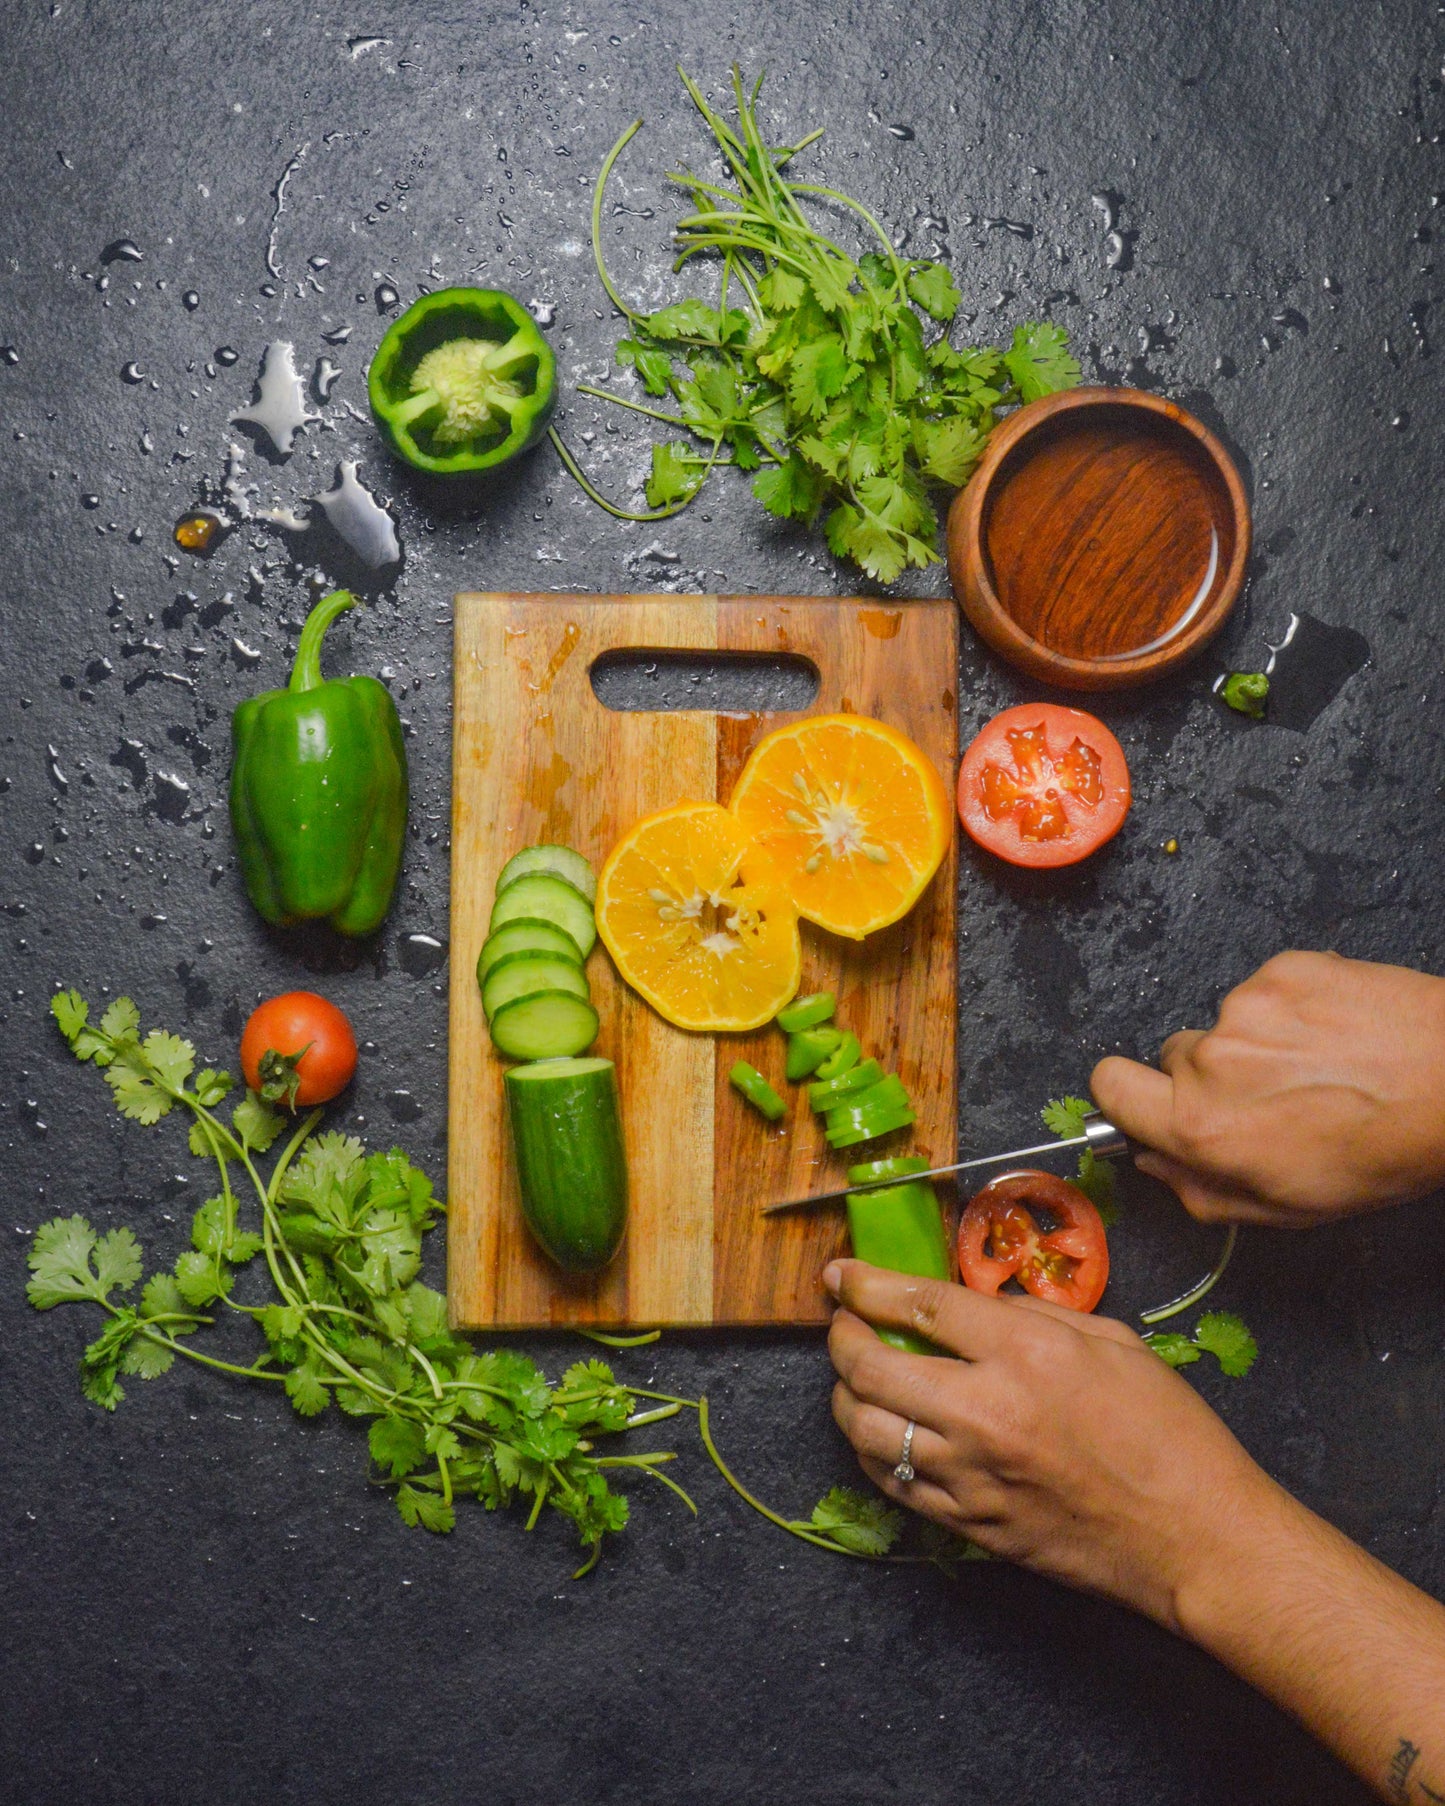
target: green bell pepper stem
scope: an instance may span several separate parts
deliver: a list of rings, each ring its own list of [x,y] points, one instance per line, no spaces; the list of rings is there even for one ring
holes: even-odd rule
[[[350,591],[340,590],[329,593],[316,603],[303,625],[287,689],[294,694],[320,688],[324,681],[321,668],[321,656],[324,639],[330,627],[341,614],[355,605],[356,598]]]

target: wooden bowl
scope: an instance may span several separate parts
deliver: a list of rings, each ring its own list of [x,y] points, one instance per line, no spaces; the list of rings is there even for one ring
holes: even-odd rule
[[[1216,436],[1184,409],[1154,394],[1127,388],[1092,387],[1057,393],[1023,407],[996,428],[977,471],[952,504],[946,529],[951,585],[971,625],[1000,655],[1035,678],[1073,690],[1113,689],[1156,679],[1187,661],[1220,629],[1243,589],[1251,539],[1249,505],[1237,469]]]

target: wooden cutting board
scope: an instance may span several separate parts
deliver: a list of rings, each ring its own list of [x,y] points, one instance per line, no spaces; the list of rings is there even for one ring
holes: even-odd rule
[[[596,1051],[616,1060],[632,1191],[624,1248],[606,1273],[579,1280],[562,1274],[533,1245],[519,1212],[502,1083],[503,1062],[490,1044],[474,974],[501,864],[520,847],[545,840],[573,845],[599,867],[613,844],[639,817],[683,799],[724,801],[756,740],[797,715],[612,711],[597,700],[589,673],[601,654],[627,649],[802,655],[818,669],[819,691],[807,714],[855,710],[907,731],[935,761],[951,788],[956,762],[956,606],[951,602],[759,597],[462,594],[456,598],[451,940],[448,1292],[452,1325],[462,1328],[821,1323],[830,1311],[817,1274],[847,1240],[840,1208],[759,1218],[760,1204],[841,1183],[845,1161],[828,1150],[803,1088],[783,1084],[783,1036],[771,1027],[746,1036],[704,1037],[672,1029],[619,980],[600,942],[587,968],[601,1022]],[[924,898],[906,920],[856,946],[804,925],[803,991],[836,990],[839,1020],[910,1089],[919,1118],[911,1137],[892,1140],[941,1164],[955,1147],[955,866],[952,851]],[[790,1116],[769,1126],[728,1087],[727,1072],[739,1057],[753,1062],[789,1097]]]

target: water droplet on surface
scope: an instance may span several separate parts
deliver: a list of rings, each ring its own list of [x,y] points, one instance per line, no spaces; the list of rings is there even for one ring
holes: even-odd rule
[[[42,843],[36,842],[24,849],[23,857],[29,865],[39,865],[45,857],[45,849]]]
[[[145,374],[136,362],[132,361],[125,364],[121,371],[121,379],[128,384],[137,385],[145,381]]]
[[[324,512],[333,529],[370,569],[379,569],[400,561],[402,555],[393,518],[358,479],[359,461],[343,460],[338,467],[336,481],[331,489],[312,499]]]
[[[351,335],[352,329],[350,324],[344,324],[321,333],[322,341],[330,345],[337,345],[345,343]]]
[[[1030,224],[1016,221],[1000,216],[986,216],[981,217],[981,223],[985,229],[1000,229],[1021,239],[1030,240],[1034,235],[1034,227]]]
[[[250,407],[237,411],[230,416],[231,422],[254,424],[267,436],[281,457],[289,457],[297,433],[317,417],[307,411],[302,381],[294,364],[294,347],[290,341],[274,340],[266,346],[257,382],[257,398]]]
[[[313,255],[307,259],[308,265],[312,270],[319,272],[329,267],[330,260],[323,255]]]
[[[1120,204],[1119,198],[1109,191],[1099,191],[1091,195],[1091,204],[1103,214],[1102,224],[1105,232],[1111,232],[1115,227],[1117,216],[1117,210]]]
[[[555,304],[533,298],[528,304],[528,309],[537,324],[545,330],[551,327],[555,323],[556,311]]]
[[[887,132],[898,141],[913,141],[916,135],[914,129],[906,125],[897,123],[889,123],[886,127]]]
[[[233,661],[240,667],[254,665],[264,656],[261,650],[248,646],[239,637],[232,637],[231,644]]]
[[[1270,681],[1266,718],[1271,724],[1302,732],[1307,730],[1355,674],[1370,660],[1371,652],[1367,639],[1354,629],[1328,624],[1303,611],[1291,614],[1286,631],[1279,645],[1272,645],[1264,669]]]
[[[217,348],[214,354],[215,362],[224,367],[234,366],[239,360],[239,353],[232,347],[227,344]]]
[[[48,744],[46,749],[48,761],[47,770],[52,783],[61,793],[69,790],[69,781],[61,769],[59,763],[60,756],[57,748],[52,744]]]
[[[404,937],[400,950],[400,962],[404,970],[411,976],[420,978],[432,975],[444,964],[448,952],[447,943],[425,933],[413,933]]]
[[[20,354],[17,348],[12,344],[6,344],[0,347],[0,360],[12,367],[20,363]]]
[[[324,355],[318,358],[312,377],[312,388],[317,400],[323,405],[329,401],[333,389],[342,372],[340,367]]]
[[[83,494],[80,499],[82,507],[88,510],[96,510],[100,505],[100,496],[93,494]]]
[[[1394,431],[1404,431],[1408,427],[1410,418],[1408,411],[1403,410],[1391,417],[1389,424]]]
[[[173,529],[173,539],[182,549],[199,557],[209,556],[219,542],[226,524],[218,514],[210,510],[195,510],[178,520]]]
[[[351,60],[356,61],[366,54],[391,43],[389,38],[377,35],[361,35],[346,39],[346,46],[350,54]]]
[[[423,1107],[410,1091],[398,1089],[387,1094],[385,1100],[389,1112],[396,1123],[410,1123],[419,1120],[423,1114]]]
[[[119,261],[136,262],[143,260],[144,253],[130,238],[119,238],[107,244],[101,253],[100,260],[105,266]]]
[[[184,820],[188,811],[191,798],[191,786],[174,774],[158,770],[154,779],[155,798],[154,811],[164,820],[178,824]]]
[[[1105,267],[1123,273],[1132,267],[1133,255],[1133,235],[1124,233],[1116,229],[1112,229],[1106,233],[1104,241],[1105,253]]]
[[[375,302],[378,312],[385,312],[396,306],[400,300],[399,292],[395,286],[389,282],[382,282],[375,288]]]
[[[193,290],[184,291],[182,298],[184,307],[189,311],[194,311],[200,306],[200,297],[197,291]]]

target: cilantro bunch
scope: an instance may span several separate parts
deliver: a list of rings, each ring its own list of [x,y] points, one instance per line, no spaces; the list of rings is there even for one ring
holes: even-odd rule
[[[110,1412],[125,1398],[123,1379],[156,1379],[182,1358],[242,1381],[280,1385],[298,1416],[311,1419],[332,1408],[366,1423],[372,1482],[391,1489],[405,1523],[439,1533],[454,1528],[456,1499],[472,1496],[488,1510],[525,1505],[529,1531],[547,1508],[572,1521],[588,1552],[579,1576],[597,1561],[605,1536],[625,1527],[630,1507],[608,1478],[631,1469],[655,1478],[697,1512],[688,1494],[661,1470],[673,1452],[606,1453],[607,1440],[692,1409],[706,1451],[732,1489],[767,1521],[816,1547],[861,1559],[933,1563],[946,1571],[979,1554],[972,1545],[927,1526],[916,1552],[896,1554],[904,1519],[880,1498],[835,1486],[804,1520],[784,1517],[759,1501],[724,1463],[711,1434],[707,1398],[690,1399],[622,1384],[599,1358],[574,1363],[551,1385],[528,1357],[500,1346],[477,1347],[448,1330],[445,1298],[418,1279],[424,1238],[443,1208],[425,1175],[398,1149],[369,1154],[353,1136],[318,1131],[321,1109],[297,1121],[248,1091],[223,1115],[234,1084],[230,1074],[198,1065],[192,1043],[160,1029],[143,1034],[134,1002],[117,997],[94,1025],[82,996],[66,990],[51,998],[51,1013],[75,1056],[100,1070],[123,1117],[153,1126],[178,1107],[189,1119],[189,1150],[215,1166],[219,1190],[194,1212],[190,1247],[133,1293],[145,1270],[141,1246],[127,1226],[100,1233],[79,1213],[43,1224],[32,1241],[27,1296],[38,1311],[76,1302],[98,1307],[106,1321],[80,1357],[84,1396]],[[261,1344],[248,1360],[230,1360],[191,1339],[227,1317],[246,1321]],[[624,1348],[657,1340],[656,1331],[628,1338],[583,1331],[592,1341]]]
[[[762,78],[748,94],[735,66],[736,128],[710,107],[697,84],[680,70],[685,88],[717,144],[729,179],[718,183],[684,170],[668,177],[688,192],[692,208],[677,225],[675,270],[704,255],[720,269],[717,303],[693,297],[648,315],[628,306],[611,282],[601,253],[601,216],[606,183],[617,158],[643,122],[635,121],[613,147],[599,175],[593,206],[594,253],[603,287],[630,327],[616,354],[650,396],[676,410],[652,407],[584,386],[582,391],[678,427],[691,437],[654,445],[646,494],[650,515],[617,508],[590,484],[554,430],[552,437],[569,470],[596,501],[624,519],[657,519],[691,503],[719,461],[753,473],[752,490],[769,514],[823,525],[830,548],[882,583],[936,561],[939,498],[969,479],[1001,410],[1077,383],[1080,373],[1061,327],[1021,324],[1007,349],[956,349],[947,335],[962,298],[945,265],[901,257],[876,219],[857,201],[827,186],[788,179],[786,167],[821,131],[782,148],[765,143],[754,111]],[[850,213],[879,247],[855,257],[815,224],[808,207]]]

